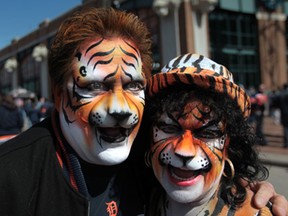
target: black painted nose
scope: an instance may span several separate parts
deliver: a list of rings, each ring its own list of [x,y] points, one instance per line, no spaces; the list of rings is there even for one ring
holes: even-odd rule
[[[127,118],[133,114],[126,112],[122,112],[120,113],[111,113],[111,117],[112,115],[117,121],[121,121]]]

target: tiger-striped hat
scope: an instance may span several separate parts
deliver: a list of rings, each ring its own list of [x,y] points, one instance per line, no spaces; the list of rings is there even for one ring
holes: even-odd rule
[[[209,90],[209,89],[219,93],[227,95],[233,100],[237,102],[245,118],[249,117],[251,108],[250,100],[249,97],[242,88],[235,84],[234,82],[232,73],[225,67],[201,55],[188,53],[184,55],[179,56],[171,60],[167,65],[162,68],[161,72],[154,75],[149,79],[148,78],[147,89],[148,97],[152,97],[159,92],[167,87],[181,83],[200,87],[201,88]]]

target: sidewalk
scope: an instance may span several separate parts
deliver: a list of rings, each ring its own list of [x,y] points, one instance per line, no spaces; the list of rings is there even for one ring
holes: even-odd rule
[[[283,167],[288,167],[288,148],[283,148],[283,129],[281,125],[282,124],[276,124],[274,123],[272,118],[268,116],[266,116],[264,120],[263,131],[265,135],[268,142],[268,146],[258,146],[260,153],[259,155],[262,161],[266,164],[278,166]]]

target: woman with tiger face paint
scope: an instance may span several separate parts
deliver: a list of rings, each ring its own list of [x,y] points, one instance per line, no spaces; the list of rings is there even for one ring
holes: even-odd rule
[[[246,120],[250,112],[250,100],[244,91],[234,83],[232,75],[226,68],[201,55],[193,54],[186,54],[170,61],[159,74],[154,75],[148,81],[148,105],[147,118],[150,118],[151,136],[151,146],[146,155],[146,163],[153,168],[153,172],[161,186],[153,193],[147,215],[179,216],[214,215],[272,215],[269,206],[259,209],[251,204],[252,192],[245,189],[240,183],[240,178],[250,182],[266,179],[269,171],[261,164],[253,147],[257,140]]]

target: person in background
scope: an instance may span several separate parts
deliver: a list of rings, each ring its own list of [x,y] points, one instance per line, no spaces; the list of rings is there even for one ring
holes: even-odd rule
[[[40,111],[37,107],[37,98],[27,98],[25,101],[25,103],[24,108],[27,115],[31,123],[31,126],[39,122],[40,122]]]
[[[278,90],[273,90],[269,93],[268,97],[269,103],[269,115],[272,119],[274,124],[279,125],[281,124],[280,118],[281,116],[281,112],[279,108],[280,107],[275,106],[274,102],[273,101],[274,97],[282,90],[280,89],[276,89]]]
[[[261,145],[268,145],[267,139],[266,138],[263,132],[263,126],[265,111],[266,105],[268,102],[268,97],[265,93],[265,86],[264,84],[260,84],[258,88],[258,90],[255,95],[251,96],[251,100],[252,106],[251,105],[252,112],[254,116],[255,122],[255,129],[256,135],[260,138],[259,143]]]
[[[52,87],[55,109],[52,115],[1,146],[0,151],[0,215],[30,215],[93,216],[128,216],[143,215],[145,206],[144,185],[147,179],[138,160],[143,159],[144,153],[139,143],[133,143],[142,121],[145,102],[145,94],[146,80],[150,75],[152,63],[151,52],[151,39],[147,27],[133,14],[108,8],[83,8],[72,15],[63,22],[58,31],[49,51],[49,71]],[[277,208],[287,210],[287,200],[276,194],[270,183],[258,183],[260,197],[254,200],[261,202],[261,198],[266,201],[272,198],[281,207]]]
[[[257,144],[257,139],[248,122],[251,106],[249,97],[244,90],[234,83],[232,74],[223,66],[201,55],[188,53],[177,57],[164,66],[161,72],[151,77],[148,81],[148,96],[144,121],[148,121],[144,127],[150,130],[145,134],[151,134],[151,145],[146,154],[146,164],[152,167],[154,174],[160,185],[156,186],[151,196],[146,215],[172,216],[219,215],[243,215],[247,216],[262,215],[272,215],[270,202],[264,208],[258,208],[251,204],[253,193],[240,183],[243,178],[249,183],[264,180],[268,177],[268,171],[261,163],[253,147]]]
[[[26,110],[25,112],[24,105],[25,103],[23,98],[17,97],[15,99],[14,97],[15,103],[16,105],[22,114],[24,121],[23,126],[21,130],[22,132],[26,130],[31,127],[32,124],[31,123],[30,119],[27,115]]]
[[[21,110],[19,109],[18,108],[12,96],[8,94],[3,94],[2,97],[0,107],[0,142],[2,143],[12,138],[17,135],[21,132],[23,126],[24,120]]]
[[[282,90],[278,93],[277,93],[271,98],[273,106],[279,108],[280,110],[280,121],[283,127],[284,136],[283,145],[284,148],[288,148],[288,85],[286,82],[283,86]]]
[[[54,104],[48,100],[48,99],[44,97],[40,97],[40,98],[37,104],[37,108],[39,111],[39,115],[40,121],[41,121],[50,116],[51,116],[54,108]]]

